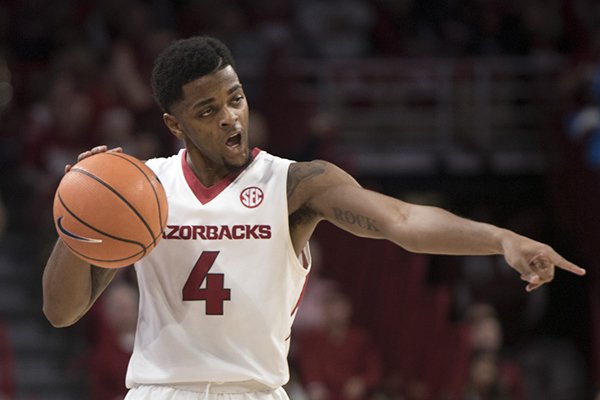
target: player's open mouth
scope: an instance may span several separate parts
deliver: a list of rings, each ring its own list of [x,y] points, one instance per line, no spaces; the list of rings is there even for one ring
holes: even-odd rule
[[[241,134],[240,133],[236,133],[228,138],[226,142],[226,145],[231,148],[237,147],[240,146],[242,138]]]

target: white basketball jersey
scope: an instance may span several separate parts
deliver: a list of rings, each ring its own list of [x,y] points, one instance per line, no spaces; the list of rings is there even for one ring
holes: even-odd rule
[[[286,187],[288,167],[290,162],[254,148],[254,158],[250,165],[240,173],[226,178],[210,188],[205,188],[195,176],[185,161],[185,149],[173,157],[148,160],[147,165],[155,171],[166,190],[169,206],[168,222],[161,241],[149,255],[135,265],[140,291],[140,310],[134,349],[128,369],[126,383],[128,387],[149,384],[204,389],[207,383],[238,382],[250,381],[269,388],[278,388],[289,379],[287,360],[290,332],[296,308],[308,273],[309,256],[307,248],[299,259],[295,254],[289,232]]]

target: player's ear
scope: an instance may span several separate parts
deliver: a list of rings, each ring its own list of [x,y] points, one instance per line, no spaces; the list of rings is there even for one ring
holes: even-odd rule
[[[167,113],[163,113],[163,120],[165,124],[174,136],[181,140],[184,136],[183,130],[182,130],[180,125],[176,118],[176,117],[171,114]]]

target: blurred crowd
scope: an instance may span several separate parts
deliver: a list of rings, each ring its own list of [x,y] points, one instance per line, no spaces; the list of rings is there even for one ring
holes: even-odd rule
[[[197,34],[215,35],[229,45],[238,61],[241,75],[250,74],[258,78],[245,88],[253,109],[252,128],[255,144],[280,155],[301,159],[326,156],[333,143],[325,138],[332,122],[317,117],[304,122],[307,133],[293,148],[278,146],[282,141],[273,139],[295,118],[270,109],[273,99],[264,94],[287,78],[276,75],[279,60],[378,58],[435,58],[522,56],[538,58],[563,57],[567,63],[559,94],[563,108],[557,116],[548,146],[554,161],[548,175],[552,214],[554,229],[573,239],[563,241],[588,268],[599,266],[593,238],[600,239],[600,82],[600,3],[594,0],[102,0],[7,0],[0,3],[0,232],[21,245],[7,248],[33,261],[32,271],[39,274],[55,238],[51,216],[54,191],[67,163],[71,163],[78,153],[95,145],[122,146],[125,151],[142,159],[170,154],[179,146],[164,129],[160,112],[153,101],[149,81],[153,59],[172,39]],[[369,295],[341,272],[313,272],[295,328],[298,345],[291,353],[292,379],[288,388],[294,400],[431,399],[494,400],[557,399],[574,400],[592,398],[599,382],[600,338],[590,326],[591,345],[579,347],[564,339],[536,335],[539,324],[554,303],[547,291],[525,297],[514,277],[505,276],[506,265],[498,258],[473,258],[448,262],[459,272],[441,277],[445,290],[423,289],[396,300],[412,302],[395,321],[388,303],[382,317],[396,329],[383,334],[387,326],[361,306]],[[118,398],[124,391],[122,381],[134,329],[136,292],[131,278],[124,278],[105,295],[85,322],[95,334],[83,334],[88,347],[85,364],[90,372],[90,398],[101,400]],[[10,346],[0,328],[0,398],[15,397]],[[345,252],[347,238],[327,233],[315,254],[323,252],[324,264],[344,264],[327,253]],[[526,210],[514,221],[522,234],[539,226],[539,213]],[[371,262],[384,264],[384,271],[402,270],[395,280],[383,274],[377,283],[404,282],[403,268],[379,256]],[[445,262],[418,259],[414,285],[428,285],[418,266]],[[600,306],[590,290],[590,308],[600,314]],[[411,339],[425,348],[413,356]],[[401,322],[425,327],[410,332]],[[473,209],[473,218],[488,217]],[[429,314],[426,319],[410,306]],[[374,246],[361,242],[356,248]],[[344,271],[358,266],[346,264]],[[535,237],[545,239],[538,230]]]

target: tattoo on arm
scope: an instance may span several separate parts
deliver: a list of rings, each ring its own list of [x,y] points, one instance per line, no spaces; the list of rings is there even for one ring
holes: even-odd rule
[[[323,161],[317,160],[312,162],[306,163],[299,163],[292,167],[288,178],[287,187],[287,194],[288,198],[292,195],[302,181],[309,179],[314,176],[319,175],[324,173],[326,168],[326,163]]]
[[[358,214],[356,214],[349,210],[344,210],[333,207],[334,219],[343,223],[352,225],[356,225],[363,229],[374,232],[380,232],[380,230],[377,226],[375,221],[368,217]]]

